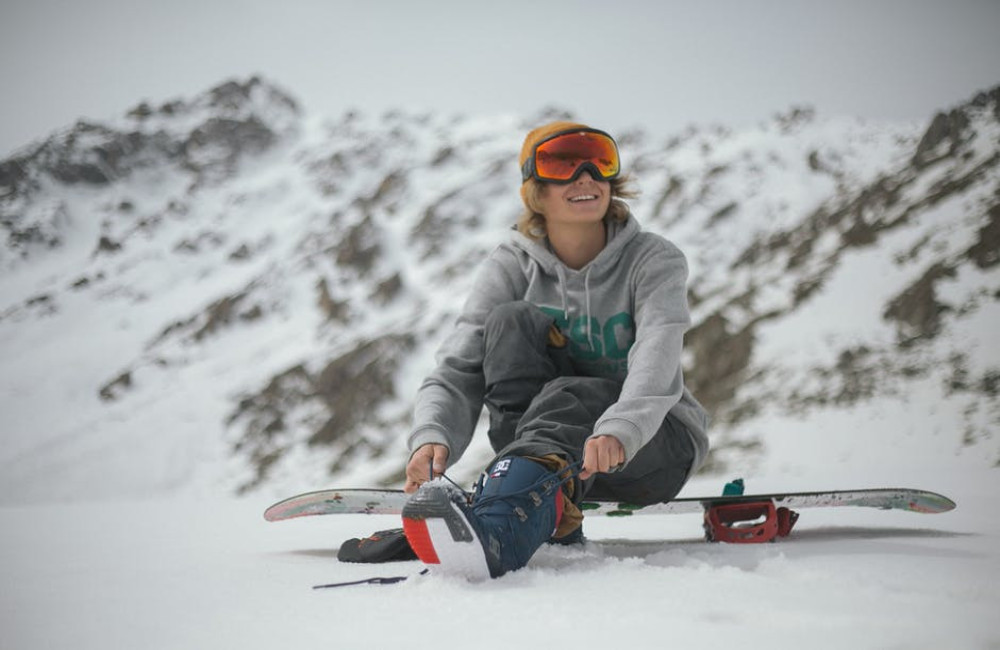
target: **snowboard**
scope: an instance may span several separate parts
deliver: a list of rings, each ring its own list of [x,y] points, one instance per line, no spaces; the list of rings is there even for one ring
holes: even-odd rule
[[[795,509],[841,507],[860,507],[905,511],[928,514],[948,512],[957,506],[952,500],[940,494],[924,490],[907,488],[879,488],[869,489],[734,495],[677,498],[669,502],[639,505],[617,501],[587,500],[578,505],[586,515],[621,516],[660,514],[707,513],[714,508],[766,503],[778,508]],[[409,496],[400,490],[382,489],[328,489],[300,494],[277,502],[265,510],[264,517],[267,521],[279,521],[308,516],[339,514],[376,514],[399,515]]]

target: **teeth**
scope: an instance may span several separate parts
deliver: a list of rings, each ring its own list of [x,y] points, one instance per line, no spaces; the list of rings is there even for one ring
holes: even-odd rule
[[[592,195],[583,195],[570,198],[569,201],[574,202],[582,201],[587,200],[593,200],[597,198],[596,196]]]

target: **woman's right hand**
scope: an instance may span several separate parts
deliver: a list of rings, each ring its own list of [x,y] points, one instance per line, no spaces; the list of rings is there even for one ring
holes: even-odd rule
[[[425,482],[443,475],[449,454],[449,450],[446,446],[438,444],[425,444],[417,449],[411,456],[406,468],[406,480],[403,492],[413,493]]]

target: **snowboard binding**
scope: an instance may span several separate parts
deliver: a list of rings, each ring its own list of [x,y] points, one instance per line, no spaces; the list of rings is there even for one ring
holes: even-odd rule
[[[786,507],[776,507],[773,500],[769,500],[712,504],[706,508],[704,518],[705,539],[710,542],[739,543],[754,543],[773,542],[778,537],[786,537],[798,519],[798,513]],[[725,485],[723,496],[742,496],[744,489],[743,479],[737,479]]]

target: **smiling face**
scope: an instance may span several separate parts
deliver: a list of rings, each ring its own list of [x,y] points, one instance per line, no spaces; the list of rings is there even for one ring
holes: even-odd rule
[[[607,213],[611,200],[611,184],[607,181],[594,179],[588,171],[584,171],[574,182],[567,184],[559,184],[545,183],[540,198],[540,211],[545,217],[547,225],[580,225],[600,222]]]

